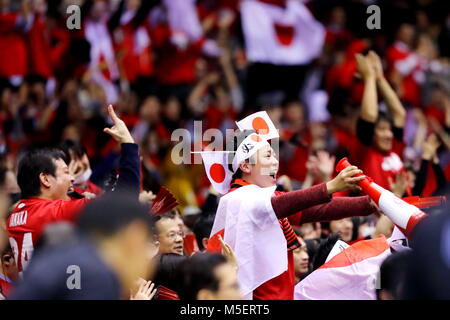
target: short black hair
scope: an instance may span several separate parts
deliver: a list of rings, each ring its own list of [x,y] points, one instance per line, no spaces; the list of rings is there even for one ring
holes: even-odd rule
[[[148,227],[151,235],[153,228],[153,221],[149,212],[144,206],[139,203],[137,199],[128,193],[123,193],[116,192],[106,194],[100,198],[89,203],[80,215],[77,225],[80,233],[89,237],[112,237],[133,222],[138,221],[144,222]]]
[[[395,252],[386,258],[381,265],[380,270],[380,289],[385,290],[390,293],[393,299],[402,299],[401,295],[404,289],[406,278],[406,273],[408,266],[409,259],[411,252],[409,251],[405,251],[401,252]],[[378,289],[376,293],[379,293]]]
[[[313,271],[317,269],[323,265],[332,249],[338,240],[341,240],[341,235],[338,233],[332,233],[328,238],[322,241],[318,248],[315,256],[313,260]]]
[[[153,281],[157,286],[163,286],[174,291],[178,291],[179,283],[179,279],[183,276],[180,272],[181,267],[183,262],[189,258],[182,255],[171,253],[166,253],[158,255],[158,262],[155,274]]]
[[[64,159],[66,163],[70,163],[71,159],[71,150],[74,154],[74,155],[80,158],[87,153],[85,148],[79,143],[75,141],[68,139],[67,139],[60,143],[59,148],[60,149],[65,153],[66,158]]]
[[[203,250],[204,248],[202,241],[203,238],[209,238],[214,223],[215,217],[215,215],[209,215],[205,216],[201,216],[197,221],[194,226],[193,231],[196,237],[197,243],[200,250]]]
[[[41,173],[48,174],[55,176],[56,172],[56,167],[54,161],[61,159],[65,161],[65,155],[63,151],[51,148],[28,150],[22,155],[19,161],[17,179],[18,184],[21,190],[22,198],[25,199],[41,195],[40,177],[39,176]]]
[[[250,135],[257,132],[254,130],[243,130],[245,131],[240,131],[238,132],[229,139],[226,144],[227,151],[234,151],[228,154],[228,167],[231,172],[233,172],[232,163],[236,152],[239,146],[242,142],[246,138]],[[233,173],[232,180],[243,178],[242,177],[242,172],[239,168]]]
[[[391,114],[385,113],[387,112],[380,111],[377,118],[376,123],[377,125],[380,121],[384,121],[388,122],[393,128],[393,118],[389,115]]]
[[[178,290],[178,295],[181,300],[196,300],[198,292],[203,289],[208,289],[216,292],[219,288],[219,279],[216,278],[215,272],[216,268],[221,265],[227,263],[226,258],[222,255],[214,253],[196,253],[183,263],[181,271],[183,276],[180,283],[181,284]]]

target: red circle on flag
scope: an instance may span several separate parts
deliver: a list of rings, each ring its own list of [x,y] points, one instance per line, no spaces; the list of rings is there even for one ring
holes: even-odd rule
[[[259,142],[263,140],[257,135],[255,134],[251,136],[251,139],[256,142]]]
[[[268,134],[269,132],[269,127],[267,123],[264,119],[260,117],[257,117],[253,119],[252,124],[253,129],[257,131],[260,134]]]
[[[224,181],[225,177],[225,171],[224,167],[221,164],[215,163],[210,167],[210,175],[213,180],[217,183],[220,183]]]

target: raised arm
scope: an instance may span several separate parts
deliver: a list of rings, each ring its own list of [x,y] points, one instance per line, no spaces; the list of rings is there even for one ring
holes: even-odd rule
[[[360,76],[364,82],[364,89],[362,101],[362,105],[360,114],[360,118],[368,122],[375,123],[378,117],[378,103],[377,98],[376,77],[375,72],[370,63],[368,58],[360,54],[356,54],[356,59],[358,70]]]
[[[303,211],[301,215],[300,223],[321,222],[344,219],[343,218],[358,216],[367,216],[378,211],[377,207],[372,202],[369,196],[363,196],[359,197],[335,197],[331,202],[309,208]]]
[[[378,55],[374,52],[370,51],[368,55],[368,59],[372,67],[375,71],[376,77],[376,83],[386,103],[390,113],[393,118],[394,126],[398,128],[403,128],[405,124],[406,112],[400,100],[395,92],[389,83],[384,76],[382,64],[380,59]]]
[[[309,188],[290,192],[271,198],[272,206],[276,215],[279,219],[284,218],[297,213],[301,211],[318,205],[327,203],[331,201],[331,194],[337,192],[355,188],[357,182],[365,178],[361,177],[352,178],[353,175],[363,172],[356,167],[352,166],[345,171],[342,171],[332,180],[326,183],[322,183]]]
[[[121,155],[119,169],[120,170],[118,179],[115,190],[130,192],[138,196],[140,189],[140,167],[138,150],[138,146],[134,141],[126,125],[115,113],[113,108],[110,104],[108,107],[108,113],[114,123],[113,128],[105,128],[104,132],[112,136],[117,142],[121,143],[122,154]]]

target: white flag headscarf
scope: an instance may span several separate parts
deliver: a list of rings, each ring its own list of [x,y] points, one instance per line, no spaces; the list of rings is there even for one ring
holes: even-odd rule
[[[279,133],[266,111],[261,111],[252,114],[241,120],[236,123],[238,127],[241,131],[248,130],[255,130],[263,139],[267,140],[279,137]]]
[[[241,131],[248,130],[254,130],[258,133],[252,133],[241,142],[235,152],[231,163],[233,172],[229,171],[229,153],[234,151],[204,151],[200,152],[204,163],[206,173],[212,185],[217,192],[221,194],[225,194],[229,190],[232,174],[236,172],[242,162],[250,158],[261,148],[269,145],[267,140],[279,137],[278,131],[265,110],[250,115],[240,121],[236,122],[237,126]]]
[[[238,147],[236,152],[228,151],[204,151],[200,152],[204,164],[205,170],[209,180],[216,191],[221,194],[224,194],[228,192],[232,178],[233,173],[239,168],[240,163],[250,158],[261,148],[269,145],[267,141],[254,132],[243,140]],[[233,172],[229,170],[229,153],[234,153],[232,164]]]

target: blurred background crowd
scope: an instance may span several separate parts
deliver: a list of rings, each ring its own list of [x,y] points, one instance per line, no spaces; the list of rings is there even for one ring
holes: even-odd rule
[[[140,145],[143,158],[144,188],[156,193],[161,185],[166,185],[175,193],[183,208],[188,205],[202,207],[208,191],[208,181],[201,165],[173,165],[170,160],[171,134],[174,129],[186,128],[193,132],[193,120],[201,120],[203,128],[237,129],[233,122],[254,111],[266,110],[281,133],[281,173],[289,176],[296,188],[300,187],[308,174],[308,156],[320,150],[328,152],[320,157],[323,171],[330,154],[339,157],[347,153],[355,134],[356,121],[360,107],[363,83],[354,76],[356,69],[355,54],[373,50],[381,56],[388,78],[408,111],[404,140],[406,147],[403,155],[417,170],[424,141],[430,131],[445,136],[446,120],[450,120],[450,47],[450,17],[444,1],[306,1],[306,9],[294,5],[298,1],[268,0],[260,1],[282,11],[283,17],[274,17],[275,32],[260,34],[253,29],[264,30],[268,13],[251,7],[253,1],[223,0],[173,1],[73,1],[51,0],[18,1],[0,0],[0,149],[3,161],[14,171],[18,152],[28,146],[55,144],[68,138],[85,146],[94,171],[93,182],[103,185],[102,162],[118,149],[101,131],[107,122],[106,105],[112,102]],[[66,7],[71,4],[79,4],[81,9],[81,29],[68,30]],[[366,7],[375,3],[381,8],[381,29],[368,30]],[[450,176],[449,158],[444,146],[438,152],[446,178]],[[434,191],[432,183],[425,191],[428,196]],[[302,26],[310,36],[297,41],[304,34]]]
[[[374,51],[381,59],[384,75],[400,99],[405,111],[404,133],[400,155],[404,165],[387,187],[400,196],[429,196],[441,193],[450,176],[450,11],[446,0],[341,0],[109,0],[0,0],[0,150],[2,166],[7,168],[6,183],[7,193],[20,193],[14,178],[20,152],[28,147],[58,145],[66,139],[82,145],[93,169],[89,180],[103,189],[109,182],[111,169],[118,166],[119,144],[102,132],[103,128],[111,125],[105,107],[111,103],[130,129],[135,140],[140,145],[142,189],[157,193],[164,184],[180,202],[179,208],[187,228],[195,229],[192,217],[204,219],[197,226],[197,243],[202,250],[202,239],[208,237],[212,220],[204,222],[208,215],[214,213],[217,205],[217,195],[211,188],[202,165],[174,164],[171,159],[171,148],[179,141],[172,141],[171,134],[175,129],[184,128],[193,133],[194,121],[202,121],[202,132],[210,128],[236,129],[235,121],[255,111],[266,111],[280,132],[280,158],[279,187],[286,190],[303,188],[330,179],[334,174],[335,160],[352,154],[352,148],[358,139],[357,126],[364,88],[364,78],[356,76],[358,67],[355,55]],[[379,220],[368,217],[329,223],[306,224],[296,229],[312,254],[317,243],[309,240],[328,236],[332,232],[341,231],[344,241],[350,242],[382,232]],[[366,8],[373,4],[380,6],[381,29],[368,29]],[[80,29],[68,29],[66,8],[74,3],[80,7]],[[306,275],[312,263],[307,251],[298,249],[305,270],[299,276]],[[379,111],[389,111],[386,103],[380,99]],[[192,142],[201,146],[205,143],[199,140]]]

